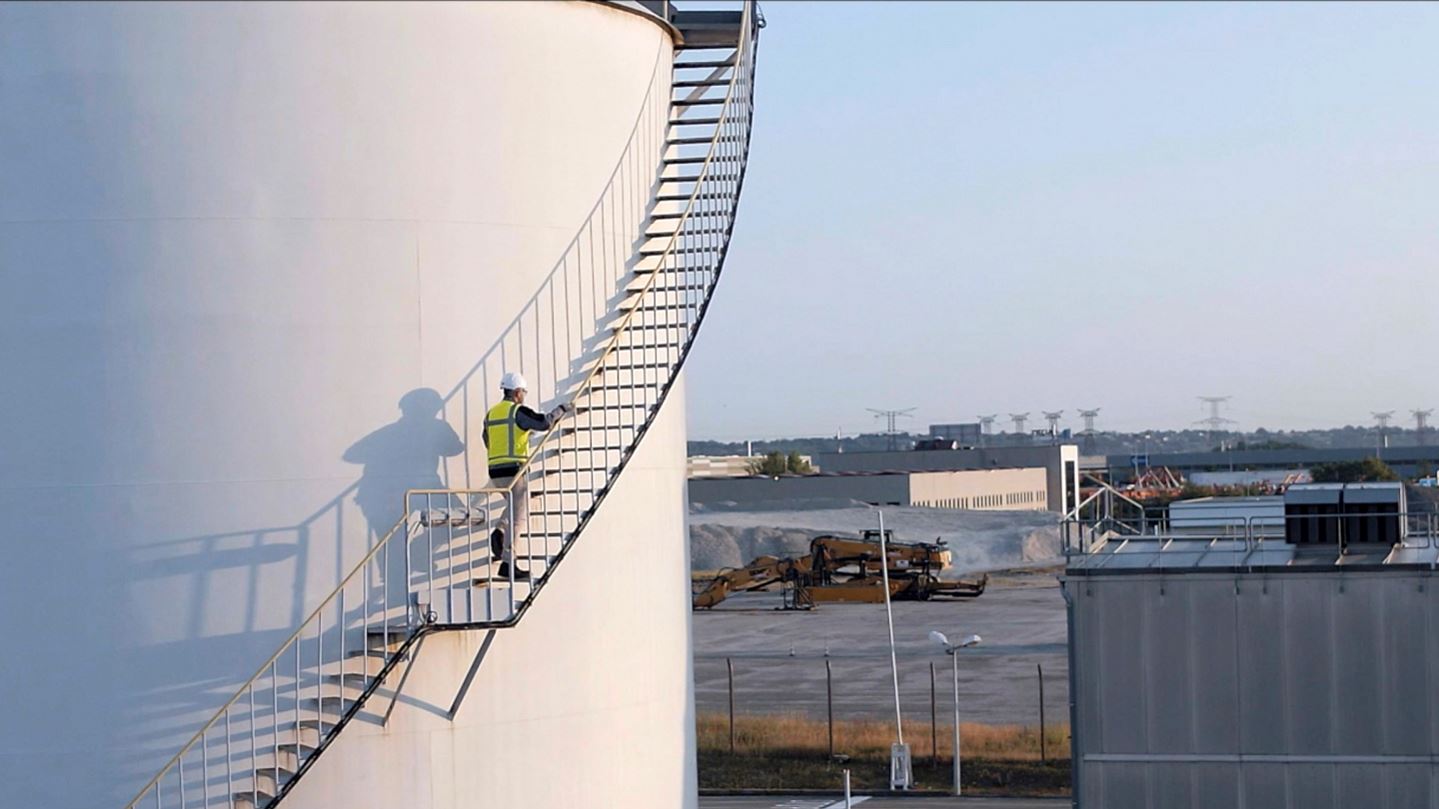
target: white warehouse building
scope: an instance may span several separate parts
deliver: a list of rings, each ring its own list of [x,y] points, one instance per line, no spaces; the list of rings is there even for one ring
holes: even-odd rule
[[[665,2],[417,4],[0,4],[0,431],[0,512],[6,514],[0,600],[14,643],[0,668],[0,775],[7,807],[172,807],[695,807],[697,797],[687,575],[683,364],[722,266],[747,161],[759,20],[754,9],[677,13]],[[525,492],[488,487],[484,421],[506,371],[525,374],[531,406],[578,405],[536,444]],[[643,586],[614,587],[612,560],[643,555],[655,573]],[[502,527],[531,580],[499,573],[489,535]],[[528,526],[509,513],[521,495],[529,505]]]

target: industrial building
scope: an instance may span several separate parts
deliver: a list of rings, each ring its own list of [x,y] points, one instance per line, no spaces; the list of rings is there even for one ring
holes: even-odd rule
[[[760,18],[753,3],[682,13],[666,2],[0,4],[0,375],[10,382],[0,425],[1,605],[15,642],[0,670],[0,774],[6,807],[298,809],[621,806],[694,809],[697,799],[687,552],[685,535],[685,363],[727,253],[749,151]],[[533,454],[515,483],[490,485],[482,433],[505,372],[523,372],[531,406],[577,405],[552,431],[532,435]],[[615,559],[643,558],[652,577],[641,587],[614,586]],[[489,537],[503,528],[518,559],[503,573]]]
[[[1245,807],[1251,809],[1373,806],[1377,809],[1415,809],[1439,805],[1439,658],[1434,626],[1439,622],[1439,548],[1434,515],[1408,513],[1403,488],[1395,484],[1292,486],[1276,511],[1274,501],[1200,505],[1199,510],[1243,516],[1254,529],[1237,531],[1221,518],[1211,532],[1124,534],[1102,524],[1068,525],[1064,590],[1069,613],[1075,804],[1086,809]]]
[[[1078,502],[1080,468],[1078,447],[1073,444],[1049,444],[1045,445],[963,449],[822,453],[816,455],[815,464],[827,473],[960,471],[964,470],[1042,468],[1045,472],[1046,508],[1061,514],[1069,514]]]
[[[1045,469],[1037,467],[1030,468],[924,472],[875,472],[836,474],[690,478],[688,485],[691,503],[724,503],[755,506],[787,501],[822,500],[845,500],[862,502],[877,506],[886,505],[975,510],[1045,510],[1049,502]]]

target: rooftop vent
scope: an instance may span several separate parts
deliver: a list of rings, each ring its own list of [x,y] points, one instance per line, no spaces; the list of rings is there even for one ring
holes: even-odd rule
[[[1300,546],[1315,545],[1345,547],[1358,544],[1394,546],[1406,537],[1407,503],[1403,484],[1395,482],[1341,484],[1337,483],[1306,484],[1291,486],[1284,495],[1286,541]]]

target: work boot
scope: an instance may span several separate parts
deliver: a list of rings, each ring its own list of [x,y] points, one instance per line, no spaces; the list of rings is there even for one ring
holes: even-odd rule
[[[505,534],[503,527],[497,527],[491,533],[489,539],[490,539],[491,553],[492,558],[497,558],[503,555]]]
[[[529,571],[516,565],[514,569],[514,573],[513,577],[515,581],[528,581],[532,577]],[[510,579],[510,563],[502,561],[498,567],[497,578],[504,580]]]

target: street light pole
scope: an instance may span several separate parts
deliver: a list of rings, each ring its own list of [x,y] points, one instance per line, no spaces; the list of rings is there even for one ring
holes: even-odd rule
[[[953,794],[957,796],[961,795],[961,738],[959,704],[959,658],[956,649],[951,648],[948,652],[952,659],[953,679],[953,741],[954,745],[953,766]]]
[[[951,644],[943,632],[931,631],[928,638],[952,657],[953,684],[953,795],[957,796],[961,795],[961,740],[959,698],[959,665],[958,650],[978,645],[981,641],[980,635],[971,635],[956,644]]]

